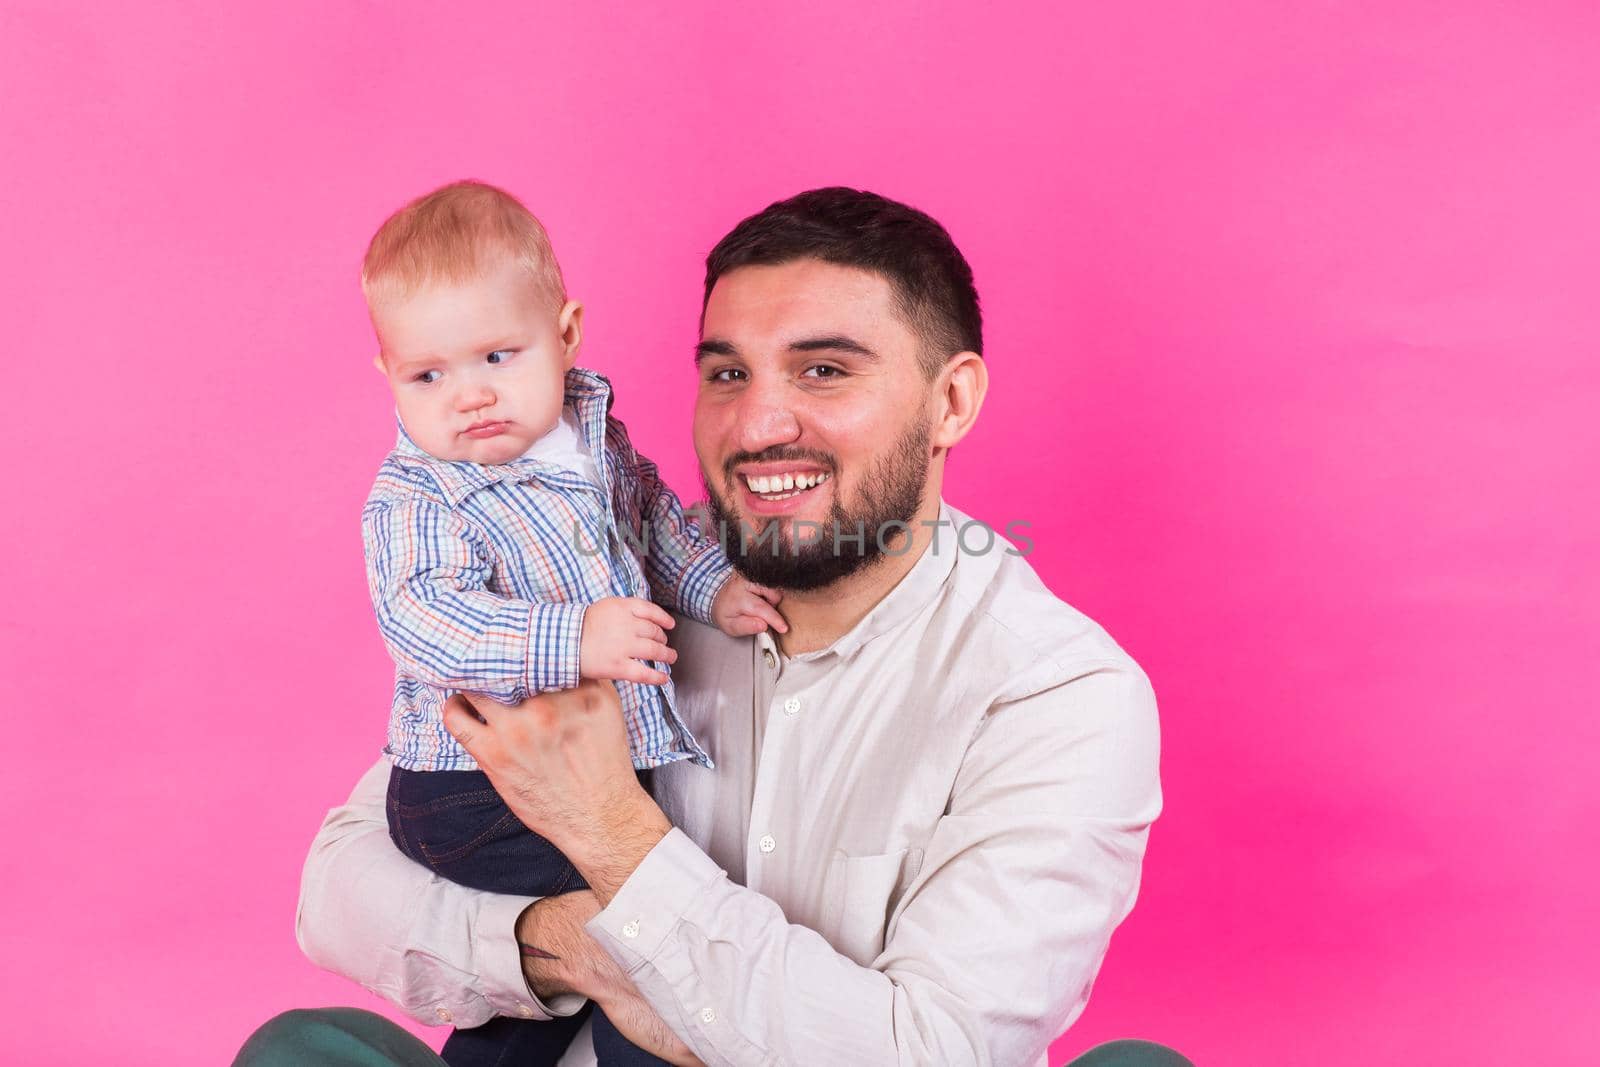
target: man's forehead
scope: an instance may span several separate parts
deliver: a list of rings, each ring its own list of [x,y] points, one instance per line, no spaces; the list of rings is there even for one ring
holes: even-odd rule
[[[738,343],[740,337],[773,341],[788,333],[846,329],[875,332],[900,326],[893,312],[892,289],[887,279],[872,271],[807,258],[783,264],[739,267],[719,278],[706,305],[702,337]]]

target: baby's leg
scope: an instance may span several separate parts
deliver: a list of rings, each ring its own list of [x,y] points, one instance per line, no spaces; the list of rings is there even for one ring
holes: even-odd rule
[[[486,891],[523,896],[555,895],[586,886],[572,865],[550,842],[528,830],[503,802],[482,771],[410,771],[393,768],[386,804],[391,837],[406,856],[458,884]]]
[[[554,1067],[591,1011],[591,1004],[586,1004],[574,1016],[546,1021],[536,1021],[499,1017],[480,1027],[454,1030],[439,1053],[449,1067]]]
[[[453,882],[480,890],[522,896],[548,896],[586,887],[573,866],[550,842],[526,829],[505,805],[484,774],[476,771],[410,771],[393,769],[386,805],[391,835],[404,854]],[[453,1032],[440,1053],[449,1067],[555,1067],[591,1009],[586,1005],[576,1016],[546,1021],[499,1017],[482,1026]]]

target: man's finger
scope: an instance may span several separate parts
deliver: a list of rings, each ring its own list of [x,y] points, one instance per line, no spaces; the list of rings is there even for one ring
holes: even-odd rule
[[[585,707],[591,710],[602,710],[608,707],[620,713],[622,706],[621,696],[613,683],[608,680],[586,680],[580,682],[575,692],[583,694]],[[631,661],[624,660],[624,665]]]
[[[491,730],[496,727],[502,718],[519,710],[498,701],[484,694],[463,692],[453,695],[465,701],[475,718],[488,726]]]
[[[452,695],[446,702],[447,707],[451,704],[457,704],[462,711],[483,723],[487,723],[488,719],[479,709],[479,703],[489,703],[488,699],[480,694],[470,694],[458,692]]]
[[[782,595],[781,591],[765,586],[749,583],[748,588],[758,596],[770,603],[775,605],[781,600]]]
[[[442,714],[442,722],[449,734],[453,737],[476,758],[482,741],[487,732],[486,724],[476,714],[465,700],[456,694],[444,703]]]
[[[666,631],[659,626],[653,623],[642,621],[636,632],[636,636],[645,638],[665,644],[666,640]]]

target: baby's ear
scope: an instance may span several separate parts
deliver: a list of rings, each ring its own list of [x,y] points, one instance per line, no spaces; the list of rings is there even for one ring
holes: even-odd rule
[[[568,300],[562,308],[558,316],[558,328],[564,348],[565,366],[569,369],[574,365],[582,343],[582,327],[583,307],[580,302]]]
[[[373,357],[372,364],[377,371],[386,378],[388,376],[381,352]]]

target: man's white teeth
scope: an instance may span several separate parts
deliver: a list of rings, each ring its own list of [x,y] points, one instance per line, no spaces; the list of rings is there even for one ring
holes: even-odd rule
[[[779,475],[761,476],[747,476],[747,483],[752,492],[763,495],[785,493],[792,491],[803,491],[822,483],[830,477],[827,473],[809,474],[796,474],[791,472]]]

